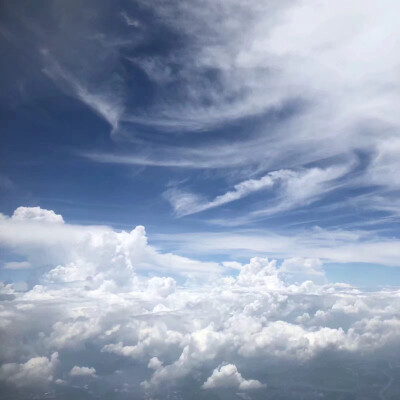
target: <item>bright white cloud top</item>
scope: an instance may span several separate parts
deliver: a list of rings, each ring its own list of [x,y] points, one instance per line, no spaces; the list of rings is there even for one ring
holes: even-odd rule
[[[238,393],[264,390],[273,396],[283,389],[268,382],[280,368],[292,368],[293,378],[288,383],[294,397],[296,390],[296,368],[319,368],[321,356],[328,363],[339,357],[347,367],[359,373],[365,360],[385,357],[393,363],[394,351],[400,344],[400,290],[365,292],[349,285],[326,283],[321,262],[317,259],[291,258],[280,263],[263,258],[254,258],[241,267],[236,277],[226,273],[230,270],[217,263],[203,263],[170,254],[163,254],[148,245],[142,228],[118,233],[107,227],[79,227],[60,222],[62,217],[48,210],[19,208],[11,218],[3,216],[1,222],[1,243],[28,257],[32,266],[37,268],[47,262],[40,284],[25,292],[17,292],[12,285],[2,285],[1,324],[2,345],[0,379],[9,387],[54,390],[59,393],[79,378],[87,385],[96,385],[89,380],[100,376],[104,388],[117,385],[120,391],[141,397],[158,396],[169,388],[180,387],[185,393],[184,382],[191,378],[191,391],[212,390],[233,390]],[[395,371],[387,368],[384,373],[394,377]],[[38,220],[37,215],[52,217]],[[370,389],[377,393],[379,386]]]
[[[265,386],[256,380],[245,380],[238,371],[235,365],[231,364],[228,364],[214,370],[212,374],[203,385],[203,389],[224,388],[231,388],[229,387],[237,388],[244,391],[245,390],[258,389]]]

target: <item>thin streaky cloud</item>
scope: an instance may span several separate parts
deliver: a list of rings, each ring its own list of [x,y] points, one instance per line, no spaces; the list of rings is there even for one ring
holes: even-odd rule
[[[194,214],[232,202],[248,196],[253,193],[263,190],[278,186],[278,193],[272,203],[268,208],[258,210],[250,213],[246,216],[234,221],[236,225],[250,222],[251,220],[308,205],[322,197],[334,189],[337,185],[336,180],[341,178],[349,172],[351,168],[351,164],[346,165],[334,166],[325,169],[319,168],[312,168],[301,171],[284,170],[274,171],[269,173],[258,179],[250,179],[236,184],[232,190],[216,197],[211,201],[204,201],[202,197],[193,193],[183,191],[176,188],[171,188],[164,192],[164,196],[170,203],[178,217]]]
[[[164,192],[164,196],[171,204],[177,216],[181,217],[187,215],[198,213],[208,209],[217,207],[245,197],[255,192],[269,188],[273,186],[274,182],[273,178],[269,175],[266,175],[258,179],[250,179],[239,183],[234,186],[233,190],[229,191],[222,195],[217,196],[214,200],[207,202],[202,202],[201,197],[191,193],[183,192],[176,188],[170,189]]]
[[[49,52],[45,50],[42,53],[46,62],[46,65],[43,72],[52,79],[55,83],[59,85],[66,91],[81,101],[102,118],[108,122],[112,128],[112,133],[118,130],[119,124],[124,111],[124,108],[120,99],[116,99],[113,95],[111,96],[107,93],[98,93],[90,91],[88,89],[84,84],[80,82],[78,78],[74,76],[59,64]]]
[[[318,257],[326,262],[335,263],[373,263],[395,267],[399,265],[398,260],[400,256],[400,239],[381,236],[372,231],[362,230],[329,230],[316,227],[312,230],[299,230],[293,233],[281,234],[268,230],[235,230],[215,232],[196,232],[181,234],[161,234],[153,235],[152,239],[162,248],[164,244],[169,248],[171,247],[180,252],[185,252],[190,248],[191,254],[204,255],[216,254],[214,255],[229,254],[235,259],[241,255],[245,256],[265,254],[272,258],[309,257]]]

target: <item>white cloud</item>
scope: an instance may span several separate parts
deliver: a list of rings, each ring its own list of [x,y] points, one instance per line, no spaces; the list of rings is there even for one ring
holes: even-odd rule
[[[400,138],[398,135],[394,135],[385,141],[379,143],[373,156],[372,161],[367,171],[365,179],[377,185],[385,186],[391,188],[396,189],[400,188],[400,175],[395,172],[400,170]]]
[[[217,197],[211,201],[203,203],[199,197],[190,193],[182,192],[176,189],[170,189],[164,193],[164,195],[174,208],[174,210],[179,217],[196,213],[228,203],[245,197],[253,193],[273,186],[274,182],[269,174],[258,179],[250,179],[235,185],[233,190]]]
[[[333,166],[325,169],[319,168],[312,168],[302,171],[276,171],[271,174],[273,178],[281,183],[282,187],[276,203],[270,207],[252,212],[251,215],[255,217],[272,214],[311,204],[331,191],[339,186],[337,180],[349,172],[351,165],[341,165],[339,166]]]
[[[240,258],[244,256],[250,257],[255,254],[266,255],[276,258],[291,258],[295,257],[308,258],[319,258],[328,262],[349,263],[353,262],[368,263],[375,263],[379,265],[399,266],[400,248],[398,239],[394,237],[379,236],[372,231],[354,230],[328,230],[317,227],[310,230],[301,230],[293,233],[279,234],[269,230],[244,230],[212,232],[196,232],[181,234],[154,234],[153,239],[157,241],[159,247],[165,246],[172,247],[177,251],[184,254],[190,249],[190,254],[203,255],[215,255],[228,254],[232,257]]]
[[[396,173],[400,120],[397,111],[400,91],[396,80],[400,54],[398,42],[389,39],[398,36],[399,28],[392,17],[400,10],[398,4],[392,0],[340,1],[319,0],[271,3],[266,0],[248,2],[245,7],[240,1],[205,1],[192,0],[188,3],[172,2],[140,2],[150,17],[149,27],[141,20],[141,16],[129,9],[119,11],[121,30],[109,31],[107,26],[102,26],[103,18],[77,21],[66,36],[60,31],[47,33],[38,25],[31,29],[33,40],[54,34],[54,45],[48,40],[46,49],[42,51],[45,73],[65,92],[83,102],[109,123],[120,141],[135,141],[135,150],[131,152],[124,146],[124,153],[102,153],[98,150],[87,151],[85,155],[95,161],[117,163],[188,168],[233,168],[244,177],[247,167],[260,173],[289,169],[296,171],[309,167],[310,163],[330,159],[347,159],[359,154],[368,154],[367,164],[358,177],[349,176],[346,184],[378,185],[391,192],[399,187]],[[233,134],[196,136],[195,146],[179,140],[156,142],[152,135],[142,135],[140,131],[151,126],[172,135],[181,132],[210,130],[253,115],[258,117],[257,127],[248,128],[239,138]],[[201,210],[223,204],[242,195],[235,189],[210,200],[187,194],[169,193],[181,212]],[[282,201],[259,211],[266,215],[313,201],[323,194],[323,185],[314,186],[308,181],[301,188],[287,187],[292,203]],[[139,109],[128,93],[130,72],[125,62],[130,62],[145,73],[154,90],[154,96]],[[149,55],[135,55],[136,46],[147,48],[152,39],[153,25],[180,37],[164,51]],[[64,10],[67,18],[71,18],[70,10]],[[316,190],[307,193],[306,186]]]
[[[2,342],[0,353],[0,376],[3,384],[31,388],[56,383],[56,367],[65,389],[71,385],[65,376],[96,376],[100,365],[108,366],[102,375],[102,388],[118,388],[138,397],[158,396],[171,390],[180,391],[189,378],[192,391],[204,388],[230,387],[239,391],[255,388],[263,389],[262,382],[269,382],[266,374],[273,366],[288,365],[295,371],[303,365],[314,368],[321,354],[332,362],[348,360],[355,369],[365,367],[365,357],[379,357],[392,354],[399,344],[399,290],[363,291],[346,284],[329,284],[324,282],[322,262],[312,256],[290,258],[281,262],[263,257],[254,257],[246,264],[233,264],[238,270],[238,275],[216,274],[207,279],[197,279],[190,274],[187,280],[171,278],[167,269],[152,269],[151,276],[140,274],[140,264],[153,265],[155,254],[146,250],[148,245],[142,227],[133,233],[118,233],[107,227],[86,227],[38,221],[17,221],[3,216],[0,225],[9,235],[2,235],[2,244],[12,244],[30,256],[34,246],[50,264],[37,285],[24,292],[19,292],[10,284],[1,286],[0,323]],[[61,239],[74,259],[60,265],[46,257],[53,245],[57,249]],[[344,244],[356,235],[343,232],[332,239],[339,246],[336,251],[342,252]],[[321,242],[326,232],[318,232],[318,238]],[[245,379],[254,376],[255,370],[259,381]],[[124,379],[129,380],[129,386],[119,384]],[[260,246],[254,238],[249,238],[253,245]],[[194,245],[203,241],[190,238]],[[218,267],[226,273],[229,269]],[[296,251],[303,246],[299,242]]]
[[[53,380],[53,375],[58,364],[58,353],[53,353],[50,358],[44,357],[33,357],[26,362],[21,364],[15,363],[9,363],[3,364],[0,368],[0,380],[22,387],[27,386],[27,387],[41,385],[45,385],[49,383]]]
[[[44,51],[45,71],[62,89],[85,103],[112,126],[112,131],[120,141],[135,141],[135,150],[131,152],[124,146],[124,152],[106,153],[94,149],[82,155],[99,162],[193,169],[220,168],[220,177],[235,176],[245,184],[247,170],[266,176],[267,171],[289,170],[293,172],[281,186],[275,202],[269,202],[250,216],[246,215],[233,221],[229,217],[220,223],[244,224],[312,203],[336,188],[335,179],[342,178],[341,184],[348,187],[363,186],[384,194],[379,209],[397,215],[390,202],[399,186],[395,171],[399,157],[398,134],[400,123],[396,105],[400,102],[396,80],[399,58],[398,43],[387,38],[395,37],[399,30],[392,17],[398,10],[398,5],[390,0],[379,2],[316,1],[282,2],[273,5],[268,1],[252,1],[245,6],[237,1],[205,1],[191,0],[190,5],[173,2],[142,3],[155,23],[180,34],[179,47],[172,44],[165,53],[135,56],[135,46],[146,44],[150,36],[140,16],[128,9],[119,13],[123,31],[108,36],[98,24],[91,36],[97,40],[82,43],[83,63],[66,59],[55,49]],[[210,193],[199,194],[170,189],[166,194],[178,216],[193,214],[248,196],[254,190],[239,187],[235,187],[215,197]],[[180,140],[155,142],[152,136],[139,133],[150,126],[174,136],[176,132],[205,131],[224,126],[228,123],[256,115],[259,122],[238,137],[229,134],[196,136],[195,146]],[[133,108],[123,89],[127,73],[120,59],[128,60],[144,72],[154,88],[154,96],[142,109]],[[347,174],[348,161],[363,153],[363,161],[357,174]],[[335,161],[335,168],[309,168],[329,159]],[[92,76],[101,77],[101,86],[92,80]],[[104,58],[86,56],[86,49],[90,55],[104,54]]]
[[[69,373],[70,376],[75,377],[96,377],[96,370],[92,367],[86,367],[74,366]]]
[[[104,226],[84,226],[61,223],[62,217],[49,210],[44,210],[37,207],[32,209],[26,207],[17,209],[15,214],[10,218],[0,214],[0,246],[11,249],[16,253],[24,256],[33,267],[53,264],[57,266],[46,276],[49,280],[62,282],[78,280],[84,280],[90,275],[93,279],[92,284],[96,284],[95,275],[103,274],[122,285],[129,284],[134,277],[133,270],[173,271],[177,274],[209,274],[218,273],[222,270],[217,263],[197,261],[168,253],[161,253],[147,243],[146,233],[144,227],[138,226],[130,232],[118,232]],[[167,292],[173,290],[173,283],[168,277],[160,287],[164,284]],[[157,285],[156,279],[152,284]]]
[[[252,1],[245,6],[237,1],[202,1],[192,0],[189,5],[172,2],[144,4],[166,25],[182,34],[182,45],[166,54],[134,58],[135,66],[142,68],[150,80],[160,86],[163,102],[156,102],[139,115],[133,110],[128,110],[125,116],[127,122],[153,126],[168,131],[206,130],[233,120],[258,114],[273,114],[297,102],[302,103],[289,118],[284,118],[275,125],[268,122],[246,140],[206,141],[196,148],[180,146],[173,149],[153,143],[151,152],[148,148],[131,155],[105,154],[95,156],[98,161],[191,167],[216,167],[246,165],[257,163],[269,170],[291,167],[297,168],[313,161],[360,151],[374,153],[386,142],[395,142],[400,122],[395,104],[399,103],[398,86],[396,80],[400,52],[398,42],[387,39],[395,36],[400,31],[392,17],[398,10],[398,3],[388,0],[382,3],[375,0],[348,2],[344,0],[333,2],[327,0],[271,3],[267,1]],[[162,84],[165,80],[180,87],[179,95],[165,91]],[[391,169],[380,168],[385,183],[391,187],[390,177],[395,178]],[[180,73],[165,73],[178,64]],[[213,79],[206,79],[207,71],[215,71]]]
[[[152,357],[154,358],[151,358],[148,364],[148,368],[156,370],[161,367],[162,367],[163,363],[156,357]]]
[[[169,277],[168,278],[154,277],[148,281],[148,287],[151,292],[162,297],[166,297],[175,292],[176,288],[176,284],[175,280]]]
[[[120,98],[116,97],[114,93],[107,90],[103,91],[98,88],[90,90],[87,88],[88,82],[81,83],[79,79],[61,66],[50,52],[45,49],[42,53],[47,66],[44,68],[44,72],[64,91],[71,94],[85,104],[97,114],[111,125],[113,133],[118,129],[119,123],[124,111],[124,107]]]
[[[239,262],[233,261],[226,261],[222,263],[223,265],[224,266],[229,268],[234,269],[240,270],[243,266]]]
[[[284,260],[281,265],[279,271],[287,281],[294,281],[301,282],[307,280],[320,281],[318,282],[322,283],[326,282],[325,273],[322,262],[318,258],[308,259],[304,259],[297,257]]]
[[[244,390],[259,389],[265,386],[265,385],[256,380],[245,380],[242,376],[238,371],[236,366],[232,364],[228,364],[215,369],[212,374],[203,385],[203,389],[228,388],[237,388],[240,390]]]
[[[344,176],[350,169],[351,165],[342,165],[338,166],[333,166],[325,169],[317,168],[312,168],[300,171],[284,170],[273,171],[258,179],[250,179],[235,185],[233,190],[218,196],[213,200],[208,202],[203,200],[201,197],[191,193],[183,192],[178,189],[170,189],[164,192],[164,197],[171,203],[177,216],[180,217],[200,212],[205,210],[223,205],[250,195],[255,192],[271,188],[275,185],[279,185],[279,191],[275,201],[269,208],[253,211],[244,221],[249,222],[253,218],[258,218],[265,215],[271,215],[280,212],[307,205],[319,199],[338,186],[336,180]]]
[[[63,224],[64,222],[62,216],[57,214],[52,210],[41,209],[40,207],[18,207],[14,212],[11,218],[16,221],[37,221],[41,222]]]

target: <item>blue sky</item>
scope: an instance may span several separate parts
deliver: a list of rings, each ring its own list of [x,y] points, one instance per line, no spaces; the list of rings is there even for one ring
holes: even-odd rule
[[[189,6],[175,1],[146,3],[141,1],[48,3],[38,4],[6,2],[1,33],[1,51],[7,62],[1,65],[1,213],[11,215],[18,206],[37,206],[60,213],[69,224],[106,225],[123,230],[144,224],[151,241],[161,249],[207,260],[248,259],[250,253],[280,258],[297,255],[290,247],[295,237],[304,242],[301,256],[319,257],[331,265],[365,263],[365,272],[381,264],[385,283],[399,283],[399,274],[384,267],[398,267],[399,188],[398,86],[396,77],[398,43],[391,39],[397,27],[389,7],[379,7],[373,2],[361,12],[357,4],[343,5],[341,13],[335,13],[335,7],[312,2],[298,8],[287,5],[252,4],[247,7],[234,2],[216,6],[195,1]],[[222,245],[207,246],[209,234],[228,239]],[[228,245],[231,235],[243,238],[243,247]],[[283,244],[268,246],[268,237],[280,237]],[[253,237],[266,238],[265,243],[252,246]],[[309,26],[315,16],[319,24]],[[371,254],[364,253],[370,243]]]

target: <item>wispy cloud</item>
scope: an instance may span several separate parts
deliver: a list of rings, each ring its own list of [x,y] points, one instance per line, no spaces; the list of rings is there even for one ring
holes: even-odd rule
[[[192,0],[184,2],[154,0],[118,10],[111,16],[100,3],[97,13],[103,18],[76,18],[72,8],[65,11],[64,17],[71,25],[67,32],[29,21],[36,52],[40,49],[45,74],[63,91],[77,99],[110,124],[115,144],[109,152],[85,146],[85,153],[79,149],[75,152],[95,162],[179,169],[190,179],[197,169],[219,169],[218,177],[232,183],[232,176],[243,182],[256,176],[264,176],[270,171],[291,170],[288,176],[275,179],[273,186],[275,199],[253,213],[252,220],[310,204],[335,188],[334,179],[324,175],[326,159],[334,160],[340,170],[340,161],[362,155],[364,165],[356,183],[381,198],[380,207],[389,213],[392,208],[384,199],[394,198],[400,186],[398,176],[400,150],[398,134],[400,126],[398,70],[400,50],[398,41],[390,39],[399,35],[399,27],[392,17],[400,11],[399,4],[391,0],[337,1],[277,2],[251,0],[245,4],[237,0]],[[250,195],[252,191],[234,188],[216,197],[215,182],[210,173],[208,190],[189,181],[194,192],[169,191],[168,196],[181,216],[213,208]],[[245,223],[249,216],[243,215],[230,223]],[[308,175],[303,174],[311,165],[316,168]],[[162,38],[163,49],[153,45]],[[252,170],[253,175],[247,177],[243,170]]]
[[[234,186],[233,190],[225,193],[208,202],[203,202],[201,197],[191,193],[183,192],[175,188],[167,190],[164,194],[164,196],[172,205],[176,214],[181,217],[182,216],[193,214],[237,200],[247,196],[253,193],[273,186],[274,180],[271,175],[266,175],[258,179],[252,179],[241,182]]]
[[[42,51],[43,54],[47,62],[44,71],[55,83],[88,106],[97,114],[110,124],[114,133],[118,129],[119,123],[124,111],[124,108],[120,100],[108,94],[89,90],[83,83],[79,82],[79,78],[76,77],[61,66],[47,51]]]
[[[131,16],[125,11],[121,11],[120,14],[122,18],[126,23],[128,26],[137,28],[138,26],[139,28],[140,24],[138,20]]]
[[[279,171],[272,173],[275,179],[281,182],[280,192],[278,198],[272,206],[252,212],[251,217],[258,217],[270,215],[280,212],[308,205],[323,197],[331,191],[341,185],[336,180],[341,178],[349,172],[351,168],[351,164],[347,164],[325,168],[312,168],[302,171]]]
[[[254,211],[253,220],[311,203],[333,189],[336,174],[344,173],[339,165],[334,169],[316,168],[306,172],[308,165],[330,157],[352,157],[360,152],[369,156],[363,177],[355,183],[364,186],[379,185],[390,191],[398,187],[396,173],[400,153],[396,137],[400,122],[395,105],[400,103],[395,77],[400,53],[397,43],[385,40],[399,30],[391,16],[398,6],[391,2],[382,7],[372,0],[362,6],[359,2],[324,2],[322,9],[316,2],[300,3],[283,2],[274,6],[266,2],[251,2],[244,7],[238,2],[201,2],[193,0],[190,7],[174,2],[147,4],[148,9],[160,18],[167,30],[178,30],[182,41],[178,49],[172,45],[166,53],[141,56],[130,55],[129,60],[146,74],[158,94],[148,106],[139,110],[127,109],[123,116],[126,138],[135,134],[137,128],[155,129],[170,135],[175,139],[154,142],[143,134],[143,143],[130,151],[107,153],[91,152],[84,155],[97,162],[189,169],[214,169],[252,167],[261,173],[266,171],[293,170],[285,176],[272,178],[279,189],[275,204],[269,202],[265,208]],[[211,200],[210,193],[198,194],[175,189],[166,193],[178,216],[188,215],[216,207],[249,195],[251,191],[234,189]],[[258,115],[259,123],[238,139],[230,140],[230,133],[200,136],[198,132],[218,130],[235,121]],[[193,145],[183,141],[175,133],[189,133],[198,135]],[[343,169],[348,168],[345,160]]]
[[[184,254],[209,255],[229,255],[234,259],[238,257],[245,257],[251,255],[265,255],[278,258],[305,257],[316,257],[328,262],[345,263],[375,263],[379,265],[400,266],[400,241],[396,238],[381,236],[374,232],[362,230],[328,230],[317,227],[311,230],[300,230],[296,232],[280,234],[270,230],[235,230],[216,232],[188,232],[184,234],[158,234],[151,237],[156,241],[160,247],[166,246]]]
[[[197,169],[235,167],[246,165],[261,165],[265,171],[286,168],[298,168],[321,159],[359,152],[377,154],[366,177],[365,184],[381,184],[391,188],[396,179],[392,172],[397,165],[399,148],[385,144],[394,141],[400,122],[396,106],[400,101],[396,79],[400,53],[397,42],[386,39],[395,36],[399,28],[392,18],[399,6],[390,0],[383,7],[374,0],[363,2],[310,2],[304,3],[281,2],[273,6],[267,1],[251,1],[244,6],[240,1],[204,1],[192,0],[189,5],[175,2],[140,3],[153,17],[153,23],[166,34],[179,35],[179,41],[171,41],[166,51],[142,53],[136,50],[139,43],[145,44],[152,40],[151,29],[141,22],[141,14],[132,14],[128,8],[119,13],[120,23],[142,28],[140,35],[132,36],[132,29],[106,35],[98,25],[92,35],[97,40],[85,40],[85,46],[76,50],[83,53],[89,46],[93,55],[99,42],[103,43],[102,51],[111,53],[106,69],[99,57],[85,57],[84,67],[71,70],[51,62],[45,67],[49,75],[111,124],[113,133],[119,135],[122,122],[125,126],[119,140],[135,137],[139,128],[154,129],[173,135],[175,146],[167,141],[153,142],[151,135],[143,135],[142,145],[111,154],[94,152],[85,155],[98,162]],[[117,78],[128,87],[128,70],[120,60],[127,60],[144,73],[155,95],[140,108],[120,94],[110,82],[114,70],[122,69]],[[193,145],[183,144],[175,134],[196,131],[208,131],[223,127],[228,123],[257,115],[261,122],[238,141],[207,135]],[[104,78],[101,88],[91,85],[89,71]]]
[[[235,222],[248,222],[252,219],[256,219],[265,216],[307,205],[322,197],[334,189],[338,185],[335,181],[343,176],[350,171],[351,165],[346,165],[334,166],[323,169],[321,168],[311,168],[299,171],[287,170],[280,170],[271,172],[258,179],[250,179],[236,184],[232,190],[216,197],[210,201],[205,201],[201,196],[174,188],[169,189],[164,193],[164,197],[170,202],[175,212],[178,217],[197,213],[226,204],[245,197],[262,190],[278,186],[278,193],[272,203],[269,207],[251,212],[248,216]]]

